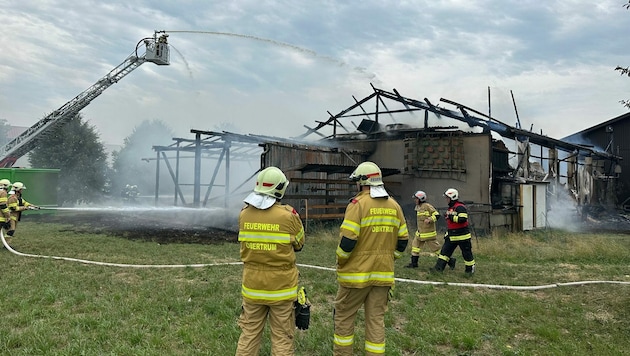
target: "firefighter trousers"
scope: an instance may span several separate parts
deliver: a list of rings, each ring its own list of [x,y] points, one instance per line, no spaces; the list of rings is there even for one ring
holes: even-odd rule
[[[438,258],[448,262],[457,247],[460,247],[463,258],[467,267],[473,266],[475,263],[474,256],[472,250],[472,243],[470,238],[463,240],[455,241],[451,241],[449,237],[446,237],[444,243],[440,252]]]
[[[364,306],[365,322],[365,355],[383,355],[385,351],[385,332],[384,317],[387,309],[389,286],[372,286],[364,288],[350,288],[339,286],[335,302],[334,311],[334,336],[333,351],[335,356],[348,355],[353,355],[355,319],[357,313],[361,306]]]
[[[276,356],[294,355],[295,320],[294,307],[294,301],[287,301],[280,304],[274,305],[266,305],[243,302],[241,314],[238,321],[238,325],[241,329],[241,334],[239,338],[236,352],[236,356],[245,356],[258,355],[260,350],[263,331],[268,317],[269,318],[271,341],[271,355]]]

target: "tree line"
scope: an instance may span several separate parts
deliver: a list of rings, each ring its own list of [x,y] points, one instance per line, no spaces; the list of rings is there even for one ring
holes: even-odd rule
[[[59,169],[57,193],[59,206],[71,206],[79,204],[101,203],[111,199],[119,199],[126,185],[136,185],[140,195],[153,195],[155,188],[155,165],[142,160],[156,155],[151,146],[169,144],[173,136],[171,129],[159,120],[146,120],[134,128],[130,135],[125,138],[121,148],[113,152],[110,162],[105,146],[101,141],[96,129],[85,121],[80,113],[63,125],[53,128],[49,134],[39,140],[36,147],[27,156],[30,167],[41,169]],[[9,142],[8,134],[11,127],[6,120],[0,120],[0,144],[4,145]],[[172,186],[164,185],[163,189],[173,190]]]

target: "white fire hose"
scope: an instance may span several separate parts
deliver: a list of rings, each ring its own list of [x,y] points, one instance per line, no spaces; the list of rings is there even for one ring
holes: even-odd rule
[[[553,288],[565,286],[574,286],[592,284],[613,284],[630,285],[630,282],[622,281],[603,281],[599,280],[591,281],[581,281],[532,286],[517,286],[503,285],[481,284],[467,283],[427,281],[399,278],[394,278],[398,282],[428,285],[439,285],[493,289],[506,290],[537,290]],[[0,238],[5,248],[13,254],[24,257],[44,258],[76,262],[87,264],[115,267],[138,268],[183,268],[190,267],[195,268],[202,267],[232,265],[241,265],[243,262],[228,262],[204,264],[182,264],[160,265],[148,265],[128,264],[112,263],[65,257],[40,255],[23,253],[15,250],[10,246],[6,242],[3,230],[0,227]],[[296,264],[301,267],[316,269],[335,272],[337,269],[326,267],[302,264]]]

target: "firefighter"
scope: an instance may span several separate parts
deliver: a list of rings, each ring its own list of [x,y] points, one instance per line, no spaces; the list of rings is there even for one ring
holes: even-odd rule
[[[11,186],[11,182],[7,179],[0,179],[0,228],[4,228],[6,232],[9,231],[11,226],[11,216],[10,211],[8,205],[8,197],[9,187]]]
[[[10,210],[11,214],[10,223],[10,228],[7,232],[8,237],[14,236],[15,231],[18,223],[21,219],[22,211],[27,210],[39,209],[39,207],[28,202],[23,198],[22,194],[26,187],[22,182],[14,182],[11,190],[9,194],[8,202],[8,206]],[[8,239],[7,242],[11,242]]]
[[[417,219],[417,227],[414,238],[412,242],[411,255],[411,262],[404,267],[409,268],[417,268],[421,251],[428,252],[435,256],[440,249],[441,245],[437,240],[436,221],[440,218],[440,214],[431,204],[427,202],[427,196],[425,192],[418,190],[412,197],[415,202],[415,208]],[[455,258],[451,259],[452,268],[454,268]]]
[[[139,191],[137,185],[134,185],[126,184],[125,188],[121,191],[121,196],[125,205],[135,205],[137,202],[137,198],[139,195]]]
[[[241,210],[239,218],[239,229],[240,255],[243,262],[242,289],[242,311],[237,323],[241,330],[236,355],[258,355],[260,348],[263,331],[268,317],[271,330],[271,343],[272,355],[294,355],[293,341],[296,327],[294,305],[298,295],[298,273],[295,252],[302,250],[305,240],[304,229],[299,215],[293,207],[280,203],[289,183],[284,173],[278,167],[267,167],[258,174],[254,191],[244,199],[245,207]]]
[[[448,204],[448,208],[445,216],[447,227],[447,231],[444,242],[435,265],[430,271],[442,272],[448,263],[454,269],[454,263],[451,264],[451,256],[456,248],[459,247],[461,251],[465,266],[465,275],[472,276],[475,271],[475,262],[472,248],[471,235],[469,225],[468,211],[465,205],[459,201],[459,195],[457,189],[449,188],[443,193]]]
[[[358,194],[352,198],[346,209],[344,219],[340,228],[340,242],[336,251],[338,289],[334,305],[334,334],[333,347],[334,355],[352,355],[355,335],[354,324],[357,312],[363,305],[365,321],[365,341],[364,348],[366,355],[381,355],[385,353],[385,339],[384,316],[387,309],[387,303],[394,286],[394,261],[402,256],[408,244],[408,229],[403,212],[399,204],[391,197],[385,189],[380,168],[373,162],[362,162],[349,177],[351,181],[357,182]]]

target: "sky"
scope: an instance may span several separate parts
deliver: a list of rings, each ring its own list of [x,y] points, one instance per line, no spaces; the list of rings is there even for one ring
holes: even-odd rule
[[[294,137],[339,112],[372,93],[372,86],[389,91],[396,89],[403,96],[420,100],[427,98],[434,104],[444,97],[487,114],[489,106],[494,119],[516,126],[517,113],[522,126],[558,139],[628,112],[619,102],[630,97],[630,80],[613,69],[630,65],[626,39],[630,13],[624,6],[627,0],[561,1],[522,0],[448,1],[294,1],[248,0],[108,1],[0,0],[0,118],[16,126],[30,126],[90,87],[133,53],[139,41],[163,30],[168,33],[172,60],[167,67],[145,62],[82,109],[83,117],[94,127],[105,144],[120,145],[143,120],[162,120],[177,137],[193,138],[190,129]]]

